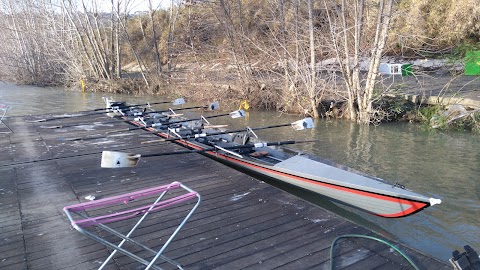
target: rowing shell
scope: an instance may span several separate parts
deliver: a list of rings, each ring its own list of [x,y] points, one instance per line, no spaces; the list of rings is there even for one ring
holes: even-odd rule
[[[380,179],[362,174],[344,166],[320,159],[298,154],[282,159],[276,158],[276,156],[285,156],[284,152],[267,147],[257,149],[257,153],[266,151],[268,155],[250,155],[234,153],[222,150],[201,152],[203,155],[227,165],[258,176],[265,177],[284,182],[325,196],[333,200],[368,212],[375,215],[388,218],[395,218],[409,216],[435,204],[440,204],[441,200],[424,196],[408,190],[403,187],[386,183]],[[211,148],[211,146],[192,140],[182,140],[173,141],[189,149],[202,150]],[[148,131],[155,132],[159,136],[165,138],[176,138],[164,132],[157,132],[151,127]],[[141,125],[134,121],[130,122],[135,125]]]

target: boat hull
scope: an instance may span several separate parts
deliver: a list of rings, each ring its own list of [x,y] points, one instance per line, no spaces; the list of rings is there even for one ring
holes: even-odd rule
[[[351,188],[320,181],[317,179],[313,179],[283,172],[283,171],[270,168],[248,162],[245,162],[235,158],[213,152],[205,152],[204,155],[225,164],[242,170],[246,172],[250,172],[279,181],[287,183],[310,191],[322,195],[340,203],[344,204],[372,213],[372,214],[388,218],[395,218],[408,216],[422,210],[431,205],[427,202],[400,198]]]
[[[318,177],[310,177],[298,174],[289,170],[245,160],[228,154],[214,151],[206,151],[201,153],[210,158],[223,163],[234,168],[241,169],[246,172],[251,172],[261,176],[267,177],[293,185],[322,195],[336,201],[371,213],[380,216],[388,218],[395,218],[408,216],[422,210],[430,205],[429,198],[420,196],[418,199],[406,198],[402,198],[402,194],[394,195],[394,192],[388,195],[377,192],[368,191],[358,188],[354,188],[330,183],[329,179],[321,179]],[[207,148],[207,147],[196,142],[186,141],[178,141],[176,142],[191,149],[200,150]],[[397,189],[402,192],[402,189],[393,185],[384,184],[394,190]],[[357,177],[355,174],[351,173],[351,177]]]
[[[308,169],[303,172],[298,172],[292,169],[292,164],[285,164],[283,161],[276,165],[268,165],[238,157],[222,151],[206,151],[200,153],[210,158],[246,172],[255,174],[262,177],[266,177],[302,188],[329,198],[333,200],[371,213],[375,215],[387,218],[396,218],[408,216],[418,212],[432,205],[429,198],[406,190],[400,187],[378,181],[376,179],[339,169],[323,163],[306,159],[300,161],[312,164],[306,164],[310,170],[328,166],[323,170],[334,171],[339,179],[325,178],[318,175],[309,174]],[[172,141],[187,148],[197,150],[202,150],[210,147],[194,140],[182,140]],[[156,132],[157,135],[164,138],[172,138],[170,135],[163,132]],[[155,132],[155,129],[148,128],[149,131]],[[133,124],[137,124],[132,120]]]

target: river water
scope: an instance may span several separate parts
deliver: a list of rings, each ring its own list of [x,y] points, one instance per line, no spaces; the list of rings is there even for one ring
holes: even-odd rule
[[[296,144],[296,148],[348,166],[394,183],[399,183],[416,192],[443,200],[442,204],[431,207],[411,216],[398,219],[387,219],[374,216],[330,202],[316,195],[285,185],[271,183],[298,196],[338,214],[359,224],[368,227],[385,236],[399,241],[444,261],[451,257],[451,251],[462,248],[467,244],[480,251],[480,135],[460,132],[436,132],[426,131],[416,124],[402,123],[385,124],[378,126],[361,126],[349,121],[335,120],[317,120],[315,130],[295,131],[289,128],[271,129],[257,132],[258,136],[266,141],[273,141],[293,139],[300,140],[317,139],[316,143]],[[85,93],[64,91],[60,89],[0,84],[0,104],[7,104],[13,107],[9,115],[18,115],[71,112],[102,107],[102,93]],[[216,118],[212,123],[219,124],[227,123],[231,129],[247,126],[255,127],[294,122],[302,117],[252,110],[246,118],[233,120]],[[147,101],[158,101],[160,98],[114,95],[115,100],[123,100],[133,103],[143,103]]]

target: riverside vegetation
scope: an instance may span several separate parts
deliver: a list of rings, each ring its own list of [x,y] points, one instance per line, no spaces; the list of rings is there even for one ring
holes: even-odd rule
[[[402,93],[383,83],[377,72],[380,61],[387,55],[401,59],[424,58],[437,58],[462,60],[466,51],[479,49],[480,27],[480,7],[472,0],[426,0],[422,1],[364,0],[357,1],[317,0],[285,0],[269,1],[235,0],[204,1],[200,0],[172,1],[167,8],[158,8],[149,0],[147,12],[131,12],[138,1],[128,0],[120,1],[66,0],[54,1],[32,0],[0,0],[3,15],[0,20],[2,39],[0,49],[0,75],[2,79],[24,84],[45,85],[65,85],[78,90],[83,81],[86,90],[138,94],[143,93],[185,97],[197,100],[220,100],[227,104],[236,104],[245,99],[254,107],[292,113],[308,114],[314,117],[342,117],[368,124],[402,119],[430,121],[434,109],[411,104],[398,97]],[[464,118],[467,128],[478,131],[479,113]]]

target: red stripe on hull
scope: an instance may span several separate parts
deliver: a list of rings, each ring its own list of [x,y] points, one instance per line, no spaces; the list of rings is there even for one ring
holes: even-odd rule
[[[227,161],[235,164],[239,164],[238,166],[254,168],[267,172],[286,177],[311,184],[325,187],[341,191],[346,193],[350,193],[383,201],[392,202],[409,206],[406,210],[392,214],[386,214],[372,213],[378,216],[389,218],[395,218],[407,216],[417,212],[430,205],[428,203],[408,200],[364,191],[345,187],[327,183],[321,182],[307,178],[286,173],[271,169],[234,158],[211,151],[204,152],[214,158],[221,158]],[[202,147],[184,140],[180,139],[175,142],[184,146],[198,150],[205,149]],[[174,137],[162,132],[156,132],[156,130],[152,128],[147,128],[147,130],[151,131],[164,138],[176,138]],[[130,122],[135,125],[140,126],[142,125],[133,121]]]
[[[368,192],[344,187],[318,181],[298,176],[285,173],[260,166],[226,156],[222,155],[217,155],[231,162],[240,163],[244,166],[254,167],[258,169],[293,179],[304,182],[307,182],[314,185],[322,186],[333,189],[339,190],[343,192],[351,193],[380,200],[398,203],[399,204],[409,205],[408,209],[394,214],[383,214],[373,213],[379,216],[391,218],[407,216],[419,211],[424,208],[428,206],[428,204],[421,202],[412,201],[404,199],[392,197],[387,196]]]

